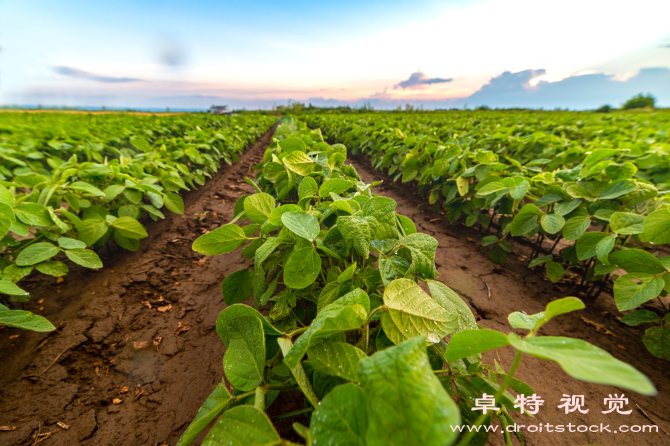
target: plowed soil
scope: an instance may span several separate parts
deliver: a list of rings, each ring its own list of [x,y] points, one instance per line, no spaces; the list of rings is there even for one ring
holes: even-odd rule
[[[121,446],[174,444],[223,375],[222,359],[225,348],[215,332],[216,317],[225,307],[219,287],[224,277],[247,263],[239,251],[222,256],[206,257],[191,251],[192,242],[204,232],[218,227],[231,220],[237,197],[254,190],[244,182],[272,138],[269,131],[233,165],[224,167],[206,186],[185,195],[186,212],[148,225],[149,238],[143,240],[138,252],[101,252],[105,265],[99,272],[74,268],[63,283],[40,275],[30,278],[31,301],[25,307],[50,319],[59,329],[47,335],[6,328],[0,331],[0,445],[81,445]],[[670,378],[667,363],[648,354],[639,339],[644,330],[626,327],[616,319],[617,312],[611,296],[604,293],[582,311],[561,317],[543,327],[542,334],[578,337],[599,346],[647,374],[660,391],[658,397],[646,397],[611,387],[587,384],[568,377],[556,364],[525,355],[517,376],[531,385],[546,403],[535,418],[517,417],[519,424],[543,424],[543,432],[523,432],[527,445],[668,445],[670,428]],[[542,273],[525,268],[530,248],[520,245],[502,269],[492,264],[478,242],[482,236],[476,230],[449,224],[444,216],[428,210],[427,202],[410,188],[392,185],[382,173],[373,171],[366,160],[354,158],[353,163],[365,181],[386,180],[376,191],[398,201],[398,212],[413,218],[419,229],[440,241],[436,259],[441,280],[467,300],[483,327],[510,332],[507,316],[512,311],[540,312],[550,300],[574,294],[573,284],[551,284]],[[547,433],[545,425],[607,425],[612,433]],[[631,414],[602,414],[605,396],[625,393]],[[564,413],[558,406],[563,395],[584,395],[588,413]],[[622,425],[659,425],[658,433],[613,433]],[[514,355],[510,348],[484,356],[491,365],[496,358],[507,369]],[[278,413],[298,409],[298,401],[281,397],[270,408]],[[491,435],[490,444],[504,445],[502,434]]]

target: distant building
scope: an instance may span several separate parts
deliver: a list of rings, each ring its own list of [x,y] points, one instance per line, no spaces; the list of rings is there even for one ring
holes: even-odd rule
[[[227,105],[212,105],[210,108],[209,112],[212,114],[230,115],[233,113],[232,112]]]

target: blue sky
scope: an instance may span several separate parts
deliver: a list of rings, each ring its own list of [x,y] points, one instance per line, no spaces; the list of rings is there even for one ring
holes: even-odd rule
[[[670,1],[664,0],[582,0],[372,1],[305,2],[257,1],[236,2],[147,0],[136,2],[0,0],[0,104],[136,107],[205,108],[214,103],[249,108],[266,108],[292,100],[327,105],[372,103],[376,108],[393,108],[406,103],[432,108],[486,105],[502,107],[589,108],[608,103],[617,106],[637,92],[652,92],[663,106],[670,106]]]

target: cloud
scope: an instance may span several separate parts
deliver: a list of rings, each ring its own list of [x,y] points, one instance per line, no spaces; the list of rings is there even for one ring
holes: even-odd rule
[[[100,75],[75,68],[64,66],[56,66],[52,67],[53,71],[58,74],[75,78],[91,80],[93,81],[107,83],[120,83],[141,82],[142,79],[123,77],[115,77]]]
[[[440,78],[431,78],[421,71],[418,71],[411,74],[408,80],[403,81],[395,85],[394,89],[400,88],[405,89],[411,89],[420,88],[425,85],[444,83],[450,82],[454,79],[450,78],[446,79]]]
[[[592,109],[604,104],[618,106],[634,95],[640,93],[650,93],[656,97],[660,106],[670,103],[670,68],[663,67],[641,69],[639,73],[622,82],[615,74],[597,73],[571,76],[555,82],[540,80],[535,86],[531,86],[530,80],[546,74],[546,70],[526,70],[514,73],[506,72],[493,78],[476,92],[462,101],[470,106],[486,105],[491,107],[504,108],[522,107],[527,108],[553,108]]]

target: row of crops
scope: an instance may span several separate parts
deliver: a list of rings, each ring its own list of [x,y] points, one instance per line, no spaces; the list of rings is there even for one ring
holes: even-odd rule
[[[532,240],[533,246],[529,267],[542,267],[553,282],[561,281],[568,269],[581,275],[582,295],[592,300],[613,281],[614,298],[619,311],[636,310],[623,316],[623,322],[631,326],[650,324],[642,341],[651,353],[660,358],[670,359],[670,314],[660,298],[654,307],[639,307],[670,292],[670,252],[665,245],[670,243],[670,112],[609,114],[554,112],[478,112],[413,114],[312,115],[305,118],[312,128],[321,128],[330,141],[346,144],[354,154],[364,154],[376,169],[383,169],[397,182],[418,184],[419,190],[438,211],[444,212],[451,222],[462,221],[468,226],[479,226],[492,261],[502,265],[514,249],[510,241],[513,236]]]
[[[227,348],[223,361],[225,380],[214,389],[177,445],[187,446],[214,421],[202,444],[256,445],[294,444],[281,440],[273,421],[306,414],[310,424],[293,423],[293,428],[308,444],[355,445],[417,444],[424,445],[482,445],[488,440],[489,429],[471,429],[459,434],[459,426],[515,425],[511,413],[524,411],[519,402],[536,394],[533,388],[514,377],[523,353],[556,362],[575,379],[615,386],[648,395],[657,393],[652,383],[642,374],[599,348],[579,339],[539,335],[541,327],[559,315],[584,308],[582,301],[572,296],[551,302],[541,314],[517,313],[508,315],[511,327],[526,331],[524,336],[480,328],[468,306],[453,290],[436,280],[435,253],[439,242],[431,236],[418,232],[411,218],[397,214],[394,200],[372,193],[370,184],[365,184],[352,166],[345,164],[348,154],[344,144],[326,144],[320,132],[290,118],[281,123],[254,180],[248,179],[257,192],[237,200],[234,221],[197,238],[192,249],[204,255],[222,255],[239,249],[253,264],[225,277],[221,288],[227,307],[218,317],[215,328]],[[271,419],[265,412],[281,393],[298,391],[304,395],[304,408]],[[517,352],[509,369],[481,362],[483,352],[510,346]],[[430,155],[447,149],[426,137],[420,147],[433,144]],[[475,183],[461,188],[460,197],[474,198]],[[392,128],[394,144],[412,138]],[[414,149],[394,146],[402,160]],[[524,177],[528,194],[534,192],[534,180]],[[490,401],[489,411],[477,406],[484,400]],[[508,445],[515,432],[503,432]],[[489,150],[485,160],[498,157]],[[242,304],[253,297],[253,307]],[[425,174],[404,174],[416,178]]]
[[[69,272],[65,259],[87,268],[100,268],[103,264],[94,249],[112,242],[127,250],[137,251],[141,239],[148,236],[143,222],[165,218],[165,210],[180,214],[184,213],[184,203],[178,193],[203,185],[225,160],[228,164],[239,160],[238,153],[269,129],[276,119],[270,116],[250,115],[223,118],[206,115],[149,116],[122,114],[96,115],[91,114],[25,113],[1,113],[0,118],[0,296],[0,324],[39,331],[52,331],[53,325],[44,318],[25,311],[8,309],[15,303],[29,299],[29,294],[21,288],[19,281],[34,271],[59,278]]]

